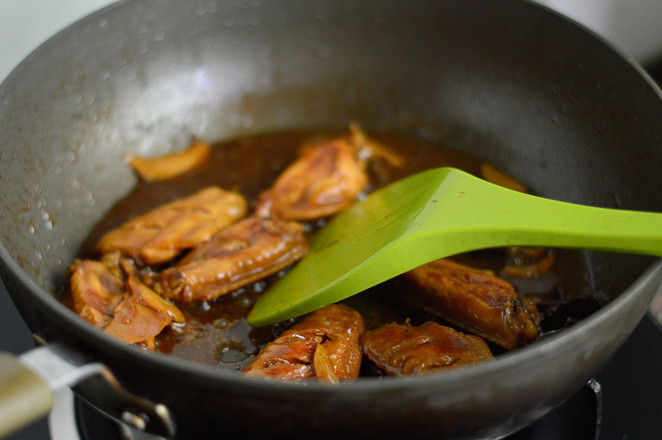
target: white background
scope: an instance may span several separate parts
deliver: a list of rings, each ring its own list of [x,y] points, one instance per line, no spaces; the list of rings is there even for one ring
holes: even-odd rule
[[[51,36],[77,20],[113,2],[112,0],[0,0],[0,82],[28,54]]]

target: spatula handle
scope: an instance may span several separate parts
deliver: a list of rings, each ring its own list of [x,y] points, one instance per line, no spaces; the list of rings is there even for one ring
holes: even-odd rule
[[[609,209],[546,201],[544,207],[536,200],[529,202],[532,209],[536,209],[535,214],[528,221],[533,223],[529,228],[521,228],[520,233],[529,237],[534,241],[550,246],[633,253],[662,256],[662,214]]]
[[[468,247],[479,248],[518,245],[530,245],[598,250],[662,256],[662,213],[643,212],[611,209],[560,202],[509,190],[488,183],[476,178],[468,186],[466,176],[456,190],[452,205],[453,219],[456,223],[454,230],[465,232]],[[433,226],[430,232],[448,235],[449,226],[442,218],[449,215],[447,211],[438,213],[443,228]],[[443,194],[447,199],[450,195],[448,190]]]

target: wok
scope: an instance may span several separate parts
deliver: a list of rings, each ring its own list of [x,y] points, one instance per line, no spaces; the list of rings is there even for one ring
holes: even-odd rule
[[[587,30],[536,4],[513,0],[361,1],[231,0],[134,0],[112,5],[60,32],[21,63],[0,87],[0,273],[16,306],[35,335],[74,364],[103,364],[127,391],[168,407],[180,439],[213,436],[366,436],[457,438],[497,438],[529,424],[569,397],[604,365],[637,325],[662,279],[662,263],[651,258],[586,252],[593,293],[606,306],[569,329],[481,365],[426,377],[395,379],[365,379],[339,385],[278,383],[245,377],[126,346],[96,330],[58,302],[68,267],[93,224],[136,183],[122,158],[126,152],[154,156],[185,147],[192,135],[211,141],[284,128],[340,128],[355,120],[367,129],[395,131],[433,139],[476,156],[506,170],[541,195],[570,202],[638,210],[661,210],[662,193],[659,189],[662,160],[662,102],[659,91],[640,69]],[[109,407],[109,393],[92,380],[77,386],[76,391],[101,409]]]

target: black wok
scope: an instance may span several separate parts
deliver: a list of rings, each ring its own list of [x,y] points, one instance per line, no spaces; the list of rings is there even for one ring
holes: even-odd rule
[[[356,120],[369,130],[390,130],[430,138],[475,155],[508,171],[543,196],[591,205],[657,211],[662,207],[662,102],[659,91],[638,68],[589,32],[536,4],[517,0],[311,1],[140,0],[121,2],[68,27],[31,54],[0,87],[0,274],[25,321],[39,338],[105,364],[126,389],[169,407],[181,438],[244,436],[365,436],[459,438],[493,438],[512,432],[538,418],[579,389],[605,363],[633,330],[662,280],[662,263],[649,258],[587,252],[593,292],[606,306],[570,329],[482,365],[427,377],[386,380],[366,379],[339,385],[274,383],[256,380],[129,347],[98,332],[58,302],[67,269],[89,230],[136,182],[121,157],[128,151],[149,156],[183,148],[193,135],[212,141],[282,128],[343,127]],[[88,399],[102,407],[105,393],[85,393]]]

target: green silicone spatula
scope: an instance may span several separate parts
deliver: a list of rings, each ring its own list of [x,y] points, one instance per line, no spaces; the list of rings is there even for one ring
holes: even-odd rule
[[[467,251],[493,247],[520,245],[590,249],[662,256],[662,214],[598,208],[559,202],[513,191],[490,183],[453,168],[438,168],[411,176],[375,192],[335,217],[313,238],[309,253],[289,273],[258,299],[247,319],[250,324],[260,326],[295,317],[346,298],[425,263]]]

